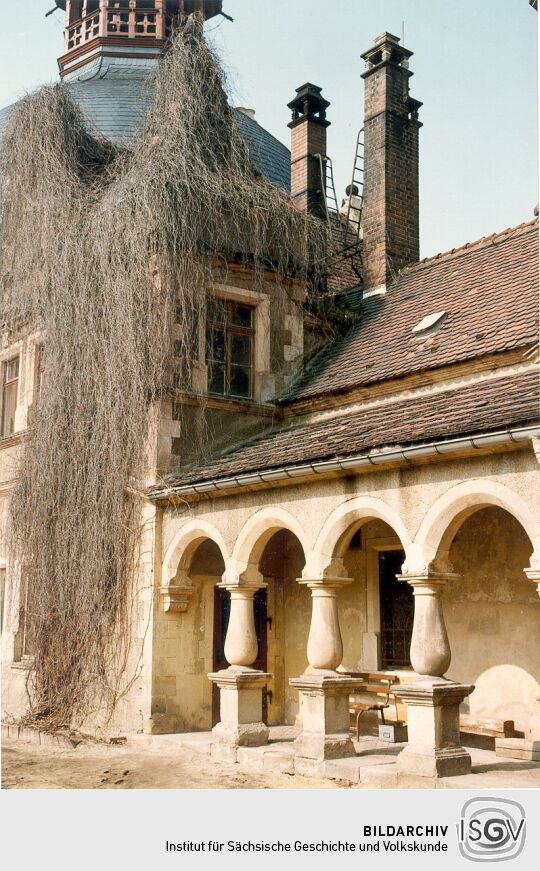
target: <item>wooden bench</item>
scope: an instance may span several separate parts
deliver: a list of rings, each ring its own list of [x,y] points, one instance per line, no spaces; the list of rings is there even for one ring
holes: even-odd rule
[[[470,715],[460,714],[460,733],[495,738],[513,738],[515,734],[515,721],[509,720],[487,719],[474,717]]]
[[[392,697],[397,710],[397,702],[391,687],[399,683],[399,676],[385,673],[368,673],[346,672],[346,676],[362,680],[362,685],[359,690],[360,693],[371,694],[377,697],[377,701],[362,703],[354,702],[350,704],[349,710],[356,718],[356,737],[359,741],[360,718],[363,714],[375,710],[381,717],[382,723],[385,724],[385,717],[384,713],[390,706]]]

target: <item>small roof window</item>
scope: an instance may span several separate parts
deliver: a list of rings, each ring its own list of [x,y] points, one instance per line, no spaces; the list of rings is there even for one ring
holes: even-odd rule
[[[434,331],[439,328],[443,324],[447,317],[447,311],[440,311],[431,314],[422,319],[412,330],[413,335],[417,336],[425,333],[429,331]]]

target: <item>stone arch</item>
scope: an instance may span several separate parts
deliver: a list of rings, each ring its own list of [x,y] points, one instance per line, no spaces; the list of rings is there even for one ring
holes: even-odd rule
[[[530,539],[534,549],[531,565],[540,567],[540,521],[521,497],[505,485],[487,480],[477,479],[456,484],[439,497],[426,514],[420,526],[407,558],[405,571],[409,573],[423,573],[431,567],[442,571],[451,569],[448,562],[449,549],[457,531],[467,518],[481,509],[491,507],[499,507],[515,517]]]
[[[213,525],[202,519],[193,519],[181,528],[176,534],[167,549],[163,562],[163,583],[168,584],[177,574],[179,570],[187,575],[189,571],[191,560],[196,550],[202,542],[209,539],[214,542],[219,549],[226,565],[229,558],[229,552],[223,536]]]
[[[411,544],[411,539],[408,531],[399,514],[383,500],[373,496],[360,496],[343,503],[329,515],[317,537],[316,542],[305,569],[305,575],[312,577],[323,576],[328,570],[339,571],[339,563],[347,546],[346,534],[354,524],[377,519],[386,523],[401,541],[403,549],[407,554]]]
[[[252,515],[244,525],[238,536],[233,550],[232,558],[227,565],[241,573],[248,571],[258,571],[259,563],[266,546],[275,533],[283,529],[290,531],[299,541],[306,555],[308,551],[306,542],[307,536],[302,526],[296,517],[286,510],[278,507],[264,508]]]

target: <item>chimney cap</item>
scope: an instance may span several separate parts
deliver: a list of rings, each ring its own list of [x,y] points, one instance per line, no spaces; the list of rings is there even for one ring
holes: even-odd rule
[[[304,106],[307,100],[309,104],[309,111],[314,112],[327,109],[331,104],[322,95],[322,88],[308,82],[296,89],[296,97],[287,105],[291,109],[299,108],[304,112]]]
[[[386,32],[375,38],[373,46],[361,55],[368,65],[377,65],[383,62],[389,62],[401,65],[404,60],[408,60],[414,53],[400,44],[400,38],[388,32]]]
[[[374,45],[378,46],[383,43],[388,42],[393,42],[399,44],[401,40],[398,36],[394,35],[389,32],[385,32],[374,39]]]

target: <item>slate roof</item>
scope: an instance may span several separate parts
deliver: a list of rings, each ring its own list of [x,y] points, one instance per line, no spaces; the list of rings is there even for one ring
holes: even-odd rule
[[[94,65],[90,71],[86,70],[83,77],[65,82],[91,128],[116,144],[129,146],[139,131],[153,99],[153,84],[155,72],[155,61],[139,59],[135,62],[124,61],[120,64]],[[285,193],[290,193],[290,151],[253,119],[236,109],[235,114],[240,132],[247,144],[254,167]],[[5,126],[16,104],[0,110],[0,134]]]
[[[235,448],[204,465],[188,470],[174,477],[166,488],[158,487],[150,493],[157,498],[165,492],[173,494],[176,487],[255,472],[293,466],[300,463],[340,458],[366,453],[373,449],[408,445],[448,439],[452,437],[499,431],[508,427],[540,423],[540,377],[534,372],[477,382],[469,386],[405,399],[358,410],[350,414],[335,416],[321,421],[299,422],[266,431],[243,445]]]
[[[531,346],[538,341],[538,219],[449,252],[436,256],[404,269],[387,289],[387,295],[365,299],[361,305],[361,318],[346,336],[323,350],[309,364],[283,400],[303,400],[399,377],[517,348]],[[412,330],[424,317],[445,310],[447,317],[438,330],[415,337]]]

